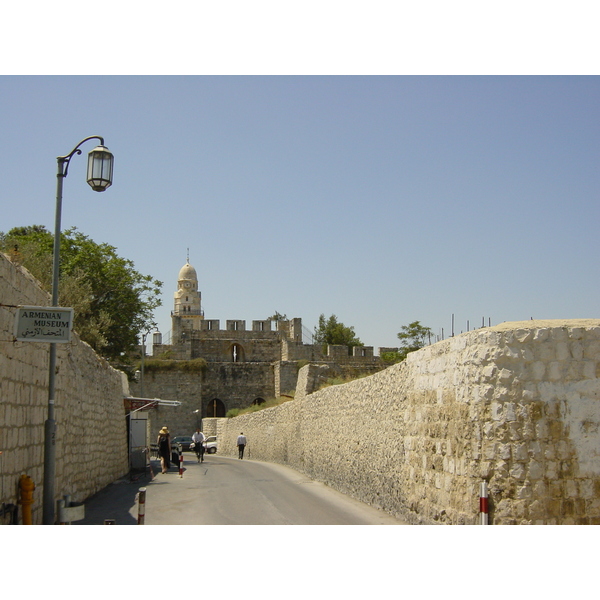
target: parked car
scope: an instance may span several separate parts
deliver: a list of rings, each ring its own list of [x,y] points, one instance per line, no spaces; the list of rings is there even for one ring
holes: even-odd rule
[[[189,451],[190,449],[190,445],[193,441],[193,440],[191,436],[176,436],[171,440],[171,444],[180,444],[182,448],[183,451]]]
[[[217,440],[216,436],[209,436],[204,443],[204,445],[206,449],[206,453],[211,454],[213,454],[217,452]]]

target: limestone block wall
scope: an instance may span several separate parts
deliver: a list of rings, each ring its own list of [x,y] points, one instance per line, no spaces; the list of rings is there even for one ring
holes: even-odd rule
[[[275,371],[274,366],[268,363],[214,363],[210,364],[205,374],[203,384],[204,407],[213,399],[218,398],[223,402],[226,410],[233,408],[242,408],[248,406],[257,398],[267,399],[273,396],[275,387]]]
[[[298,376],[298,365],[296,361],[288,362],[280,361],[273,364],[274,371],[275,383],[274,396],[277,397],[283,394],[289,394],[295,390]]]
[[[273,397],[275,386],[275,366],[268,363],[219,363],[211,362],[205,372],[168,371],[146,372],[144,379],[144,397],[180,401],[181,406],[162,406],[149,410],[149,435],[150,443],[154,443],[161,427],[167,425],[172,435],[191,435],[197,426],[197,419],[207,414],[207,406],[215,398],[223,402],[226,411],[232,408],[240,408],[248,406],[257,398],[267,399]],[[135,396],[141,395],[141,387],[140,383],[130,382],[131,393]],[[201,410],[199,414],[194,410]]]
[[[216,334],[210,338],[200,338],[192,340],[192,358],[201,357],[210,362],[221,362],[233,359],[232,354],[233,345],[237,345],[241,350],[242,360],[250,362],[269,362],[280,358],[280,345],[276,332],[243,332],[236,338],[231,338],[231,332],[223,331]],[[256,335],[255,339],[250,336]]]
[[[286,361],[303,360],[323,360],[324,358],[321,345],[309,344],[304,344],[301,342],[290,341],[286,339],[282,340],[281,353],[282,360]]]
[[[113,369],[73,333],[71,344],[58,344],[55,407],[55,417],[57,422],[55,491],[57,500],[70,493],[73,501],[80,502],[128,472],[127,436],[123,397],[128,393],[126,380],[123,374]],[[49,296],[41,290],[37,282],[26,270],[11,263],[4,254],[0,254],[0,452],[0,503],[17,504],[18,482],[22,472],[31,477],[35,485],[32,515],[34,524],[41,523],[42,515],[44,445],[44,423],[47,417],[49,344],[45,343],[12,342],[16,305],[50,305]]]
[[[222,421],[228,420],[224,418],[209,418],[205,417],[202,421],[202,430],[206,437],[213,436],[217,436],[218,423]]]
[[[202,411],[202,404],[203,376],[201,372],[188,372],[174,371],[154,372],[145,372],[143,394],[145,398],[159,398],[165,400],[172,400],[181,402],[180,406],[161,406],[148,410],[148,423],[147,440],[148,444],[156,443],[159,431],[163,426],[167,426],[172,436],[185,435],[191,435],[197,427],[201,413],[194,413],[195,410]],[[142,394],[140,382],[130,382],[131,395],[138,396]]]
[[[318,375],[310,365],[301,369],[295,399],[281,406],[218,422],[219,453],[236,457],[235,441],[241,430],[247,435],[249,458],[284,463],[351,496],[414,523],[473,524],[478,522],[480,482],[488,481],[491,524],[600,524],[600,320],[520,321],[465,333],[410,354],[407,360],[364,379],[310,393]]]

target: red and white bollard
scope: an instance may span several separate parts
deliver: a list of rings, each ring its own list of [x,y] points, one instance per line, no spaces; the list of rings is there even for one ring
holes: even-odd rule
[[[179,455],[179,476],[182,477],[183,477],[183,455],[182,451]]]
[[[483,481],[480,486],[480,525],[487,525],[489,521],[488,493],[487,486],[487,482]]]
[[[138,525],[144,524],[145,516],[145,508],[146,488],[140,488],[138,496]]]

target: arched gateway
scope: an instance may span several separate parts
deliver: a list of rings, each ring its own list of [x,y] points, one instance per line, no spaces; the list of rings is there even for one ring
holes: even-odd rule
[[[225,417],[226,412],[224,403],[220,400],[215,398],[209,401],[207,406],[206,415],[208,417]]]

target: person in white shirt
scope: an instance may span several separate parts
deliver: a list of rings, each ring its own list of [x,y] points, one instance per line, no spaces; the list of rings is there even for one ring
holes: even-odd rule
[[[245,436],[244,437],[243,432],[238,436],[237,440],[237,444],[239,453],[239,459],[243,459],[244,449],[247,444],[247,440]]]
[[[194,450],[197,456],[198,462],[203,462],[205,449],[204,444],[206,438],[199,428],[197,428],[195,433],[191,436],[194,443]]]

